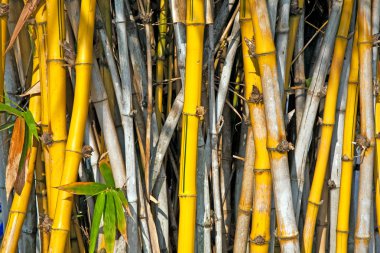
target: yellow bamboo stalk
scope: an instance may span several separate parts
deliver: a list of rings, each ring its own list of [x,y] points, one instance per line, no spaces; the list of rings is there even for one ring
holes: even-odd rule
[[[375,191],[376,213],[376,218],[378,228],[380,228],[380,179],[379,181],[380,174],[379,169],[380,171],[380,93],[378,90],[377,92],[375,108],[375,117],[376,149],[376,154],[375,175]],[[376,84],[380,86],[380,61],[378,60],[376,64],[377,64],[376,80]]]
[[[61,45],[65,40],[64,2],[60,0],[46,0],[47,20],[47,82],[49,86],[48,93],[48,101],[50,124],[50,131],[46,137],[51,144],[49,148],[49,156],[44,158],[50,163],[46,168],[51,170],[46,175],[52,175],[50,178],[50,184],[48,191],[50,194],[49,199],[49,214],[50,218],[54,218],[58,194],[57,188],[60,184],[65,158],[65,146],[67,137],[66,122],[66,73],[64,55]]]
[[[0,9],[2,14],[0,16],[0,50],[1,55],[0,60],[0,102],[3,102],[4,84],[5,64],[5,53],[7,38],[7,25],[8,15],[9,5],[9,0],[1,0],[0,3]]]
[[[46,186],[45,181],[46,183],[46,175],[43,168],[44,164],[42,160],[42,150],[40,147],[37,154],[37,158],[35,168],[35,176],[36,192],[38,208],[39,218],[39,231],[41,246],[41,253],[48,253],[49,239],[49,234],[48,230],[43,224],[44,219],[48,217],[48,206]],[[41,101],[42,103],[42,98]]]
[[[329,156],[333,131],[335,123],[336,105],[338,94],[340,79],[347,43],[347,39],[354,1],[350,0],[344,0],[340,23],[335,42],[334,50],[331,67],[327,88],[327,92],[323,117],[320,145],[318,150],[315,170],[312,185],[310,191],[305,221],[303,233],[303,247],[304,252],[312,253],[312,248],[315,228],[317,216],[320,204],[323,186],[328,163]]]
[[[15,194],[9,214],[8,222],[6,228],[2,242],[0,252],[3,253],[9,253],[16,252],[18,243],[18,239],[20,235],[22,228],[23,223],[26,215],[30,195],[33,184],[33,180],[34,170],[38,146],[38,143],[35,139],[32,148],[31,146],[30,156],[26,170],[26,175],[25,184],[21,193],[21,195]],[[40,121],[40,94],[35,94],[30,97],[29,108],[36,122]],[[38,50],[38,43],[39,42],[35,41],[36,46],[36,50],[34,52],[33,65],[32,86],[36,85],[39,81]]]
[[[342,152],[342,167],[339,198],[338,217],[337,226],[336,253],[347,253],[349,226],[349,220],[351,197],[351,193],[354,159],[354,147],[353,143],[356,129],[356,121],[358,98],[358,83],[359,59],[357,42],[358,36],[358,30],[356,25],[356,29],[354,37],[348,84],[347,97],[347,102],[344,126]]]
[[[277,234],[280,244],[282,252],[299,252],[298,232],[292,202],[289,169],[287,151],[291,150],[291,146],[286,140],[285,127],[282,108],[277,74],[276,57],[276,52],[271,32],[268,12],[265,0],[250,0],[253,25],[255,37],[255,47],[251,47],[252,54],[256,57],[258,62],[263,90],[263,98],[265,109],[265,117],[267,128],[267,147],[273,176],[274,200],[276,206],[277,224],[278,222]]]
[[[64,169],[62,179],[60,183],[63,185],[75,182],[77,178],[78,169],[82,156],[82,147],[86,120],[88,112],[88,106],[90,90],[93,48],[93,41],[95,14],[96,0],[83,0],[81,4],[79,29],[78,30],[78,36],[76,66],[76,83],[73,108],[68,139],[66,147]],[[73,195],[64,191],[59,191],[56,213],[52,227],[51,239],[49,247],[49,252],[59,253],[65,251],[65,244],[70,227]]]
[[[186,82],[185,89],[184,105],[182,117],[182,137],[181,146],[180,169],[179,195],[180,209],[179,220],[178,251],[180,253],[187,252],[194,253],[196,209],[196,172],[197,150],[197,142],[199,118],[202,113],[200,105],[201,94],[202,76],[203,46],[205,21],[204,14],[204,0],[187,0],[186,27],[187,41],[186,56],[186,71],[185,78]]]
[[[157,48],[157,53],[156,76],[156,82],[157,84],[155,92],[155,106],[158,128],[160,132],[162,127],[163,113],[163,83],[164,79],[165,57],[166,43],[167,21],[167,0],[160,0],[159,28],[159,34]]]
[[[248,102],[250,121],[252,126],[255,150],[254,173],[254,192],[255,200],[253,204],[253,208],[250,241],[250,248],[251,252],[268,252],[270,236],[270,222],[271,200],[271,182],[270,163],[269,156],[266,144],[267,136],[265,116],[262,93],[262,88],[257,59],[250,56],[247,40],[253,40],[253,26],[248,0],[242,0],[240,7],[241,7],[240,14],[242,38],[246,41],[242,44],[245,79],[245,96]]]
[[[298,28],[304,6],[304,0],[298,0],[298,6],[293,6],[291,5],[290,11],[289,24],[289,28],[288,43],[286,57],[285,73],[284,84],[284,89],[285,91],[283,99],[283,105],[285,105],[286,99],[286,92],[289,88],[290,70],[291,68],[293,55]],[[294,0],[290,2],[292,3]],[[297,0],[295,0],[296,3]]]

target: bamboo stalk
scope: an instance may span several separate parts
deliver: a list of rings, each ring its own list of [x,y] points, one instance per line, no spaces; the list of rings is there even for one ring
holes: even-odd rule
[[[132,79],[130,61],[129,56],[127,34],[126,25],[123,21],[127,18],[125,16],[124,1],[119,0],[115,2],[116,24],[116,30],[118,42],[119,53],[120,73],[121,87],[115,88],[115,90],[118,94],[117,99],[121,115],[124,134],[125,156],[125,166],[127,179],[126,183],[128,184],[127,191],[127,195],[130,205],[131,217],[128,216],[128,234],[131,242],[129,245],[129,250],[133,251],[137,251],[138,247],[137,245],[138,241],[137,210],[137,181],[135,163],[134,133],[133,122],[132,99]]]
[[[347,103],[344,124],[343,138],[342,155],[342,162],[339,199],[338,218],[336,229],[337,233],[336,246],[336,253],[347,252],[349,225],[350,210],[351,196],[351,191],[353,179],[354,153],[354,147],[353,143],[356,129],[356,119],[358,99],[358,76],[359,60],[357,38],[358,40],[358,30],[356,26],[351,60],[347,91]]]
[[[355,252],[365,252],[369,250],[369,241],[371,237],[370,228],[370,218],[371,214],[370,210],[372,205],[372,191],[373,177],[375,134],[373,91],[372,72],[372,44],[371,31],[372,27],[371,20],[371,1],[360,0],[358,7],[358,43],[359,57],[360,109],[360,136],[365,142],[361,144],[362,154],[360,167],[359,190],[359,196],[358,211],[356,219],[355,236]]]
[[[78,51],[76,59],[76,84],[73,109],[67,145],[66,147],[64,169],[61,184],[68,184],[76,181],[77,173],[79,164],[82,157],[82,144],[84,137],[84,132],[88,109],[88,104],[90,92],[91,73],[93,57],[92,58],[93,44],[93,39],[96,1],[90,0],[81,2],[81,19],[78,31]],[[49,247],[49,251],[54,252],[64,252],[67,235],[70,225],[70,219],[72,208],[72,194],[64,191],[59,191],[58,201],[56,214],[53,221],[51,239]]]
[[[267,0],[268,11],[269,15],[270,21],[271,32],[274,37],[275,34],[275,30],[277,17],[278,3],[280,1],[276,0]]]
[[[292,201],[287,151],[292,147],[286,140],[284,120],[281,103],[277,73],[275,48],[270,29],[270,23],[267,9],[265,1],[261,0],[251,0],[251,12],[255,37],[255,50],[249,49],[257,59],[260,71],[263,90],[263,98],[265,111],[267,130],[267,146],[273,178],[274,197],[276,208],[276,213],[278,225],[277,235],[280,242],[282,252],[299,252],[298,234]]]
[[[331,169],[330,184],[330,214],[329,224],[330,228],[329,235],[329,247],[331,253],[335,253],[336,249],[336,229],[338,217],[340,187],[341,175],[342,171],[343,139],[344,125],[347,101],[347,90],[351,58],[352,54],[353,36],[351,36],[348,43],[344,59],[343,68],[341,74],[336,113],[336,127],[334,130],[332,143],[334,143],[330,152],[330,165]],[[355,23],[355,15],[351,20],[350,31],[354,31]]]
[[[65,39],[65,31],[64,8],[63,1],[53,0],[47,0],[46,4],[47,18],[47,32],[48,36],[47,45],[47,81],[50,88],[48,90],[49,115],[55,119],[50,121],[50,130],[48,134],[49,139],[51,139],[51,144],[49,148],[49,156],[44,159],[49,158],[49,166],[47,167],[51,172],[50,183],[49,190],[51,197],[48,194],[49,208],[49,214],[50,218],[54,218],[55,214],[58,192],[57,188],[60,184],[62,173],[64,168],[65,154],[65,148],[67,136],[66,125],[66,71],[63,51],[61,44]]]
[[[327,88],[327,92],[323,117],[321,140],[318,150],[313,180],[310,191],[303,235],[304,248],[305,252],[312,252],[312,246],[316,219],[320,203],[324,180],[326,173],[333,131],[335,123],[335,117],[337,98],[339,87],[341,73],[347,44],[350,19],[352,15],[353,1],[348,0],[343,3],[342,15],[335,43],[334,51],[329,78]]]
[[[289,32],[289,24],[290,0],[280,0],[279,5],[279,18],[278,23],[276,27],[276,37],[275,41],[276,49],[277,60],[278,76],[279,81],[281,97],[286,104],[287,95],[286,90],[284,90],[285,86],[287,89],[289,86],[287,82],[285,85],[285,75],[287,52]]]
[[[235,237],[234,240],[235,241],[233,251],[235,253],[240,253],[246,252],[249,233],[249,224],[251,216],[251,210],[254,199],[253,191],[252,190],[254,186],[254,173],[253,173],[255,157],[255,150],[252,128],[249,124],[248,128],[246,140],[246,149],[244,165],[242,184],[242,189],[239,201],[237,218],[236,223]],[[240,15],[244,15],[242,11]],[[242,22],[242,29],[244,27]]]
[[[183,119],[181,148],[180,169],[179,197],[180,201],[178,252],[194,252],[195,221],[196,201],[196,184],[195,180],[196,174],[197,138],[198,127],[200,112],[201,114],[199,105],[202,76],[202,62],[203,54],[202,47],[203,43],[204,21],[204,5],[203,1],[197,0],[187,0],[187,7],[186,21],[187,25],[186,30],[187,35],[186,62],[186,75],[185,79],[187,83],[184,94],[185,96],[183,112]]]
[[[294,153],[294,157],[295,159],[292,165],[291,171],[292,179],[292,192],[294,203],[293,201],[297,221],[299,220],[300,208],[303,190],[304,178],[304,174],[308,152],[312,135],[312,131],[320,99],[328,68],[328,63],[330,60],[333,50],[334,39],[337,32],[341,12],[342,4],[343,4],[341,0],[334,0],[333,4],[333,8],[325,35],[322,47],[319,51],[319,53],[308,92],[305,103],[305,108],[303,114],[299,133],[297,137]],[[346,39],[338,39],[339,43],[343,43]],[[344,20],[351,17],[345,16]],[[349,22],[344,23],[348,26]],[[321,177],[322,182],[324,177]],[[345,49],[343,52],[343,58]],[[341,53],[339,55],[340,58]]]
[[[20,195],[15,194],[9,214],[8,222],[6,228],[2,242],[0,252],[16,252],[18,244],[18,240],[22,231],[23,223],[27,214],[28,204],[30,197],[32,189],[33,183],[33,179],[35,164],[37,153],[37,143],[35,139],[30,152],[30,155],[27,168],[25,168],[25,173],[26,177],[25,180],[25,184],[22,191]],[[40,107],[41,98],[39,94],[34,94],[30,99],[29,109],[31,112],[35,121],[38,122],[41,114]],[[40,79],[39,72],[38,43],[39,42],[35,41],[36,45],[36,50],[34,51],[33,66],[33,71],[32,86],[38,83]]]

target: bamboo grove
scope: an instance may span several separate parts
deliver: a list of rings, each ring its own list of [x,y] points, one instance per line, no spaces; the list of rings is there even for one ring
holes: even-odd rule
[[[58,0],[0,0],[0,252],[84,253],[89,252],[216,252],[253,253],[380,252],[380,61],[378,48],[380,44],[380,0]]]

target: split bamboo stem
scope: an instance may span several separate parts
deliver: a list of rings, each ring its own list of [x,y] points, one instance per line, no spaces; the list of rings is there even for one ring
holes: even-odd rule
[[[88,105],[90,93],[91,79],[91,73],[93,57],[93,40],[96,0],[87,0],[81,2],[81,18],[78,31],[78,51],[76,61],[76,83],[73,109],[67,145],[65,155],[65,164],[61,184],[65,185],[76,181],[79,164],[82,158],[82,145],[84,137],[84,133],[88,110]],[[59,191],[56,215],[53,222],[52,229],[51,239],[49,247],[49,252],[64,252],[66,240],[70,226],[73,196],[69,193],[64,191]]]
[[[251,12],[255,37],[255,46],[254,50],[249,50],[257,57],[263,90],[263,97],[267,127],[267,146],[273,178],[274,197],[276,208],[276,213],[278,226],[277,233],[282,252],[299,252],[298,232],[292,204],[292,199],[287,152],[290,150],[291,146],[286,139],[284,119],[278,83],[275,48],[270,29],[270,23],[265,0],[251,0]]]
[[[357,25],[354,37],[348,84],[347,91],[347,103],[344,124],[343,138],[342,155],[342,167],[339,198],[338,219],[336,229],[337,233],[336,244],[336,252],[339,253],[347,252],[349,227],[350,208],[351,200],[351,192],[353,177],[354,155],[355,155],[353,142],[355,137],[357,108],[358,101],[359,87],[358,82],[359,66],[358,43],[357,45],[358,34]]]
[[[367,0],[360,0],[358,6],[358,39],[359,61],[360,115],[360,134],[359,139],[363,139],[365,143],[356,142],[362,149],[360,169],[359,188],[359,193],[358,212],[356,217],[355,238],[355,252],[367,252],[369,249],[369,243],[371,236],[370,226],[371,222],[372,194],[374,157],[375,153],[375,139],[374,104],[373,97],[372,64],[372,35],[371,12],[371,1]]]
[[[187,0],[186,29],[187,38],[186,59],[186,69],[185,78],[186,82],[184,95],[185,95],[184,105],[182,119],[182,136],[181,147],[180,170],[179,194],[180,204],[179,225],[178,252],[194,252],[196,208],[196,180],[197,136],[200,113],[200,109],[199,105],[201,92],[202,74],[203,42],[204,34],[204,2],[201,0]]]
[[[345,0],[343,6],[342,15],[336,38],[333,57],[329,76],[322,125],[320,145],[319,145],[314,175],[310,191],[303,233],[303,246],[305,252],[312,252],[312,248],[315,226],[323,189],[328,162],[332,138],[335,122],[336,106],[341,74],[348,38],[347,39],[352,14],[353,2],[352,0]]]
[[[18,240],[20,236],[22,229],[23,223],[27,214],[27,211],[29,200],[33,185],[33,178],[36,159],[38,146],[37,140],[33,139],[34,143],[31,149],[27,167],[25,169],[25,173],[26,177],[25,180],[25,184],[20,195],[16,194],[14,196],[9,214],[8,222],[6,228],[2,242],[0,252],[4,253],[9,252],[16,252],[18,244]],[[40,105],[41,101],[41,97],[40,94],[35,94],[30,97],[29,109],[32,114],[35,121],[38,122],[40,121],[41,109]],[[36,85],[40,80],[38,50],[38,42],[39,41],[35,40],[36,46],[34,53],[33,63],[33,67],[32,86]]]
[[[312,77],[312,79],[305,102],[305,106],[299,131],[296,142],[294,153],[294,161],[291,168],[292,182],[292,192],[294,203],[293,201],[297,222],[299,219],[304,180],[304,175],[309,147],[311,142],[313,127],[321,97],[323,94],[323,87],[328,69],[329,62],[333,51],[334,39],[337,32],[341,14],[342,4],[343,4],[341,0],[334,0],[332,10],[321,49],[316,62]],[[322,177],[322,182],[325,177]],[[345,19],[351,17],[344,17]],[[349,21],[347,25],[349,27]]]
[[[48,160],[49,164],[46,168],[51,170],[46,174],[55,175],[50,177],[50,185],[48,190],[50,197],[48,194],[49,208],[49,215],[53,220],[55,213],[58,195],[58,187],[60,183],[64,167],[65,155],[65,148],[67,136],[66,123],[66,73],[64,55],[63,49],[61,45],[65,40],[65,27],[64,2],[59,0],[46,0],[47,22],[47,72],[47,82],[50,88],[48,90],[48,96],[49,118],[54,119],[50,121],[50,130],[47,137],[52,140],[49,149],[49,156],[44,158]]]

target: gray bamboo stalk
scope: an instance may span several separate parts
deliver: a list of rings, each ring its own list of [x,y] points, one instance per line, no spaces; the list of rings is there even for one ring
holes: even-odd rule
[[[225,247],[229,247],[229,234],[231,227],[231,192],[230,188],[232,187],[230,184],[231,177],[232,153],[232,133],[233,131],[231,121],[231,110],[229,107],[225,107],[223,111],[224,124],[222,130],[222,153],[220,177],[221,187],[221,193],[223,220],[224,227],[223,228]]]
[[[215,101],[214,76],[213,59],[210,55],[213,55],[213,43],[214,41],[212,29],[213,25],[209,24],[208,28],[212,31],[208,33],[211,47],[210,49],[209,62],[209,84],[210,88],[209,103],[209,108],[210,112],[209,114],[210,120],[209,133],[210,133],[208,137],[211,137],[211,157],[212,179],[213,198],[214,210],[214,215],[215,233],[216,231],[215,240],[215,247],[217,253],[222,253],[223,243],[223,239],[222,235],[223,231],[223,221],[221,201],[220,184],[219,172],[218,153],[218,143],[217,120],[217,113]]]
[[[100,174],[98,168],[98,161],[100,156],[95,137],[93,129],[91,126],[91,124],[88,119],[86,122],[86,126],[84,142],[91,146],[93,150],[92,154],[90,158],[90,165],[92,169],[93,177],[94,175],[94,180],[95,182],[99,182],[100,180]]]
[[[279,5],[279,19],[278,23],[276,27],[276,40],[275,40],[277,55],[276,53],[277,58],[277,62],[278,76],[279,84],[281,99],[285,98],[284,97],[284,91],[285,69],[287,53],[287,49],[289,32],[289,20],[290,4],[290,0],[280,0]]]
[[[273,37],[275,34],[276,21],[277,15],[278,4],[278,0],[267,0],[267,3],[270,20],[270,26]]]
[[[138,245],[137,204],[137,185],[135,161],[134,127],[133,121],[132,98],[132,79],[129,55],[127,33],[125,10],[123,0],[117,0],[114,2],[115,6],[115,14],[116,30],[118,45],[121,88],[119,83],[113,82],[116,95],[121,117],[124,133],[125,155],[124,153],[125,162],[126,176],[127,196],[132,216],[128,216],[128,224],[129,252],[137,252],[138,248],[137,243]],[[108,58],[112,58],[109,54]]]
[[[196,252],[200,253],[204,251],[204,233],[205,225],[204,227],[205,207],[205,194],[204,183],[206,174],[204,168],[203,170],[204,164],[204,151],[205,145],[203,135],[201,129],[201,125],[199,125],[198,136],[198,145],[197,168],[197,182],[196,180],[197,188],[197,197],[196,228]]]
[[[357,211],[358,202],[359,182],[360,173],[359,169],[355,168],[352,183],[352,192],[351,194],[352,198],[351,205],[350,209],[353,211],[350,211],[350,226],[348,242],[348,252],[354,252],[355,242],[354,243],[355,232]],[[355,167],[359,166],[357,161],[354,163],[356,163]],[[355,154],[358,155],[360,154]]]
[[[177,124],[182,112],[184,100],[184,85],[186,49],[186,38],[185,27],[183,23],[184,19],[179,12],[178,6],[176,0],[170,0],[169,3],[170,5],[173,22],[175,36],[175,40],[177,51],[177,57],[178,65],[182,82],[182,87],[180,91],[177,95],[173,103],[171,111],[170,111],[162,128],[156,148],[156,152],[153,163],[153,167],[152,171],[151,182],[152,186],[154,187],[166,153]]]
[[[25,252],[32,253],[36,252],[36,246],[37,224],[37,217],[36,198],[34,184],[32,186],[31,193],[29,198],[27,212],[22,228],[22,232],[19,238],[18,245],[18,249],[20,253]]]
[[[253,137],[252,126],[249,125],[248,128],[246,140],[245,157],[243,174],[242,185],[242,189],[244,189],[244,195],[242,190],[242,193],[240,197],[237,217],[233,252],[236,253],[245,253],[246,251],[249,233],[249,228],[252,212],[251,210],[254,197],[253,194],[254,176],[254,172],[253,174],[255,156],[254,149],[254,142]],[[240,198],[244,197],[244,199]]]
[[[294,162],[291,169],[292,183],[292,192],[294,209],[297,221],[299,220],[299,216],[304,182],[304,172],[309,148],[312,135],[313,127],[322,93],[323,87],[328,69],[329,64],[333,50],[335,38],[339,24],[340,17],[342,6],[342,0],[335,0],[333,6],[323,44],[319,54],[313,74],[311,84],[305,102],[305,106],[299,131],[296,142],[294,153]]]
[[[359,34],[358,41],[360,70],[359,71],[359,76],[360,116],[360,137],[365,141],[362,144],[358,143],[363,148],[360,167],[358,212],[356,217],[355,240],[355,252],[368,252],[369,248],[369,240],[371,236],[370,231],[370,209],[372,205],[372,196],[373,176],[375,135],[374,126],[374,106],[373,93],[372,70],[372,43],[371,30],[371,0],[359,0],[358,9]]]
[[[337,105],[336,121],[336,127],[333,134],[332,141],[333,145],[330,152],[331,175],[330,178],[332,185],[330,192],[330,220],[329,218],[330,230],[329,236],[330,238],[329,243],[330,253],[334,253],[336,249],[336,233],[337,217],[339,201],[339,194],[340,190],[342,155],[343,135],[345,112],[346,104],[347,100],[347,86],[350,66],[352,49],[353,40],[352,36],[348,42],[345,55],[345,59],[343,65],[340,82]],[[353,27],[355,23],[355,14],[351,20]]]
[[[327,234],[328,228],[328,205],[329,203],[328,198],[329,196],[328,191],[328,187],[326,178],[325,177],[324,189],[323,187],[322,195],[323,203],[322,203],[318,213],[317,219],[316,234],[316,253],[325,253],[327,249],[326,247],[328,238]]]
[[[295,100],[296,132],[298,136],[299,130],[301,124],[302,116],[304,110],[305,100],[305,70],[304,53],[300,53],[303,49],[304,45],[304,11],[300,19],[299,25],[295,43],[294,56],[300,54],[298,58],[294,64],[294,85],[298,87],[295,90]]]

